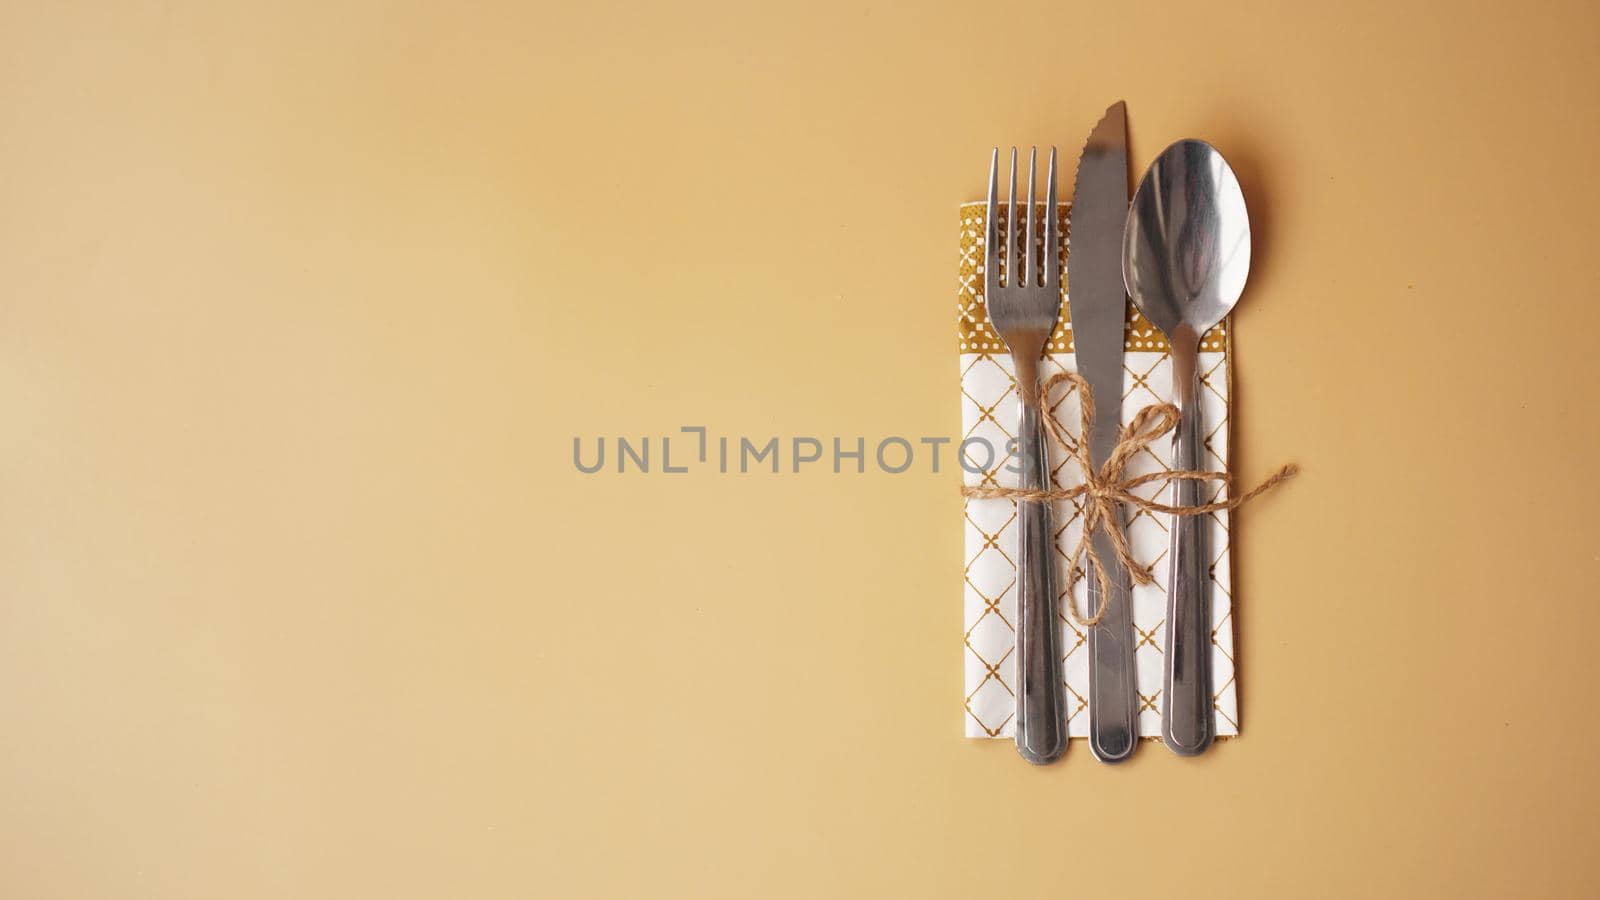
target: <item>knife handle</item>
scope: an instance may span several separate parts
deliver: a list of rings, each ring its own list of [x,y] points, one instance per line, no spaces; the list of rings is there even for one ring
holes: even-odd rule
[[[1019,607],[1017,626],[1017,705],[1015,735],[1019,754],[1034,765],[1054,762],[1065,752],[1067,741],[1060,636],[1059,600],[1052,575],[1055,557],[1051,511],[1048,502],[1024,500],[1018,502],[1018,541],[1017,584]],[[1050,482],[1038,390],[1037,361],[1016,360],[1018,391],[1022,398],[1018,442],[1021,467],[1020,482],[1024,489],[1047,489]]]
[[[1211,668],[1211,592],[1208,533],[1211,516],[1172,516],[1164,665],[1162,736],[1168,748],[1179,755],[1192,756],[1204,752],[1213,740],[1214,728]],[[1173,437],[1173,470],[1199,470],[1203,446],[1196,341],[1174,342],[1172,356],[1175,396],[1182,416]],[[1178,506],[1196,505],[1200,498],[1200,481],[1176,480],[1172,482],[1171,503]]]
[[[1090,536],[1096,555],[1107,566],[1112,592],[1102,595],[1098,579],[1086,572],[1088,611],[1103,610],[1101,621],[1088,629],[1086,638],[1090,669],[1089,694],[1089,745],[1094,757],[1104,763],[1118,763],[1130,757],[1137,744],[1138,714],[1135,649],[1128,578],[1116,555],[1111,539],[1102,529]]]

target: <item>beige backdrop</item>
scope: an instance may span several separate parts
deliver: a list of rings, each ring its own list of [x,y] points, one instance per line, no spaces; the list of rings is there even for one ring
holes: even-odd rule
[[[1600,583],[1595,352],[1600,192],[1600,16],[1589,3],[1208,3],[862,4],[178,3],[6,3],[0,17],[0,895],[19,898],[498,897],[1592,896],[1600,879],[1593,647]],[[992,144],[1057,144],[1071,157],[1107,102],[1128,100],[1136,166],[1181,135],[1208,138],[1230,155],[1251,200],[1257,260],[1237,323],[1239,472],[1248,479],[1295,459],[1306,474],[1240,519],[1238,547],[1244,737],[1192,762],[1147,745],[1129,766],[1104,768],[1076,743],[1063,766],[1032,769],[1005,744],[961,739],[960,507],[951,475],[580,476],[570,464],[572,436],[660,434],[693,423],[729,434],[957,434],[953,340],[955,204],[979,194]]]

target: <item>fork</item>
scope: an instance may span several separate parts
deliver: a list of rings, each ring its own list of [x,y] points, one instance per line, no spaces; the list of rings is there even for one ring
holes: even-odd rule
[[[1007,237],[1002,254],[997,215],[998,147],[992,153],[986,216],[985,255],[985,303],[990,320],[1011,353],[1020,405],[1018,442],[1023,490],[1048,490],[1050,480],[1039,392],[1039,364],[1047,341],[1056,324],[1061,304],[1059,267],[1057,263],[1058,229],[1055,149],[1051,147],[1044,202],[1046,223],[1042,249],[1037,241],[1038,219],[1034,202],[1037,148],[1030,149],[1026,207],[1027,220],[1022,273],[1017,272],[1016,148],[1012,148],[1007,206]],[[1018,501],[1018,539],[1017,702],[1015,736],[1019,754],[1033,764],[1053,763],[1067,747],[1060,639],[1059,604],[1054,577],[1054,536],[1049,503],[1037,500]]]

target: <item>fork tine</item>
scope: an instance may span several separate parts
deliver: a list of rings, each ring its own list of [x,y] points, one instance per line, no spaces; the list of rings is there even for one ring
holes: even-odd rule
[[[1026,227],[1024,249],[1025,268],[1024,285],[1031,288],[1038,284],[1038,256],[1036,248],[1036,240],[1038,228],[1038,217],[1036,211],[1035,198],[1037,147],[1032,147],[1030,151],[1026,201]]]
[[[1017,287],[1016,268],[1016,248],[1018,229],[1016,210],[1016,184],[1017,150],[1013,146],[1010,158],[1010,180],[1008,194],[1007,236],[1005,243],[1005,287]]]
[[[998,178],[998,147],[992,151],[985,219],[986,226],[984,267],[985,271],[985,303],[992,302],[992,294],[999,286],[999,237],[997,208]]]
[[[1059,234],[1057,189],[1056,149],[1051,147],[1047,173],[1046,202],[1046,233],[1042,256],[1044,268],[1044,285],[1054,288],[1059,286],[1060,271],[1059,260]]]

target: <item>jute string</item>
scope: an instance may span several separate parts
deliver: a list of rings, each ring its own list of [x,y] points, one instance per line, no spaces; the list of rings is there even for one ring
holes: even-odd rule
[[[1051,376],[1040,387],[1041,417],[1051,440],[1079,464],[1084,483],[1070,488],[1032,489],[1001,487],[963,486],[961,493],[966,498],[1056,501],[1083,497],[1084,522],[1080,538],[1069,558],[1067,596],[1075,585],[1085,558],[1100,587],[1101,601],[1090,617],[1080,617],[1075,603],[1067,603],[1070,616],[1080,627],[1092,627],[1103,619],[1112,587],[1110,572],[1093,547],[1092,535],[1101,528],[1109,537],[1119,562],[1137,585],[1154,583],[1152,569],[1136,561],[1116,512],[1116,504],[1125,503],[1140,510],[1176,516],[1196,516],[1239,507],[1299,473],[1297,465],[1285,465],[1244,495],[1211,503],[1189,506],[1173,506],[1139,496],[1133,491],[1148,484],[1184,480],[1222,483],[1231,496],[1234,482],[1229,473],[1194,470],[1166,471],[1129,477],[1124,472],[1133,457],[1176,428],[1181,416],[1176,406],[1166,403],[1144,406],[1122,430],[1113,451],[1098,471],[1091,462],[1087,438],[1074,443],[1053,415],[1048,414],[1050,392],[1059,385],[1069,383],[1080,393],[1082,434],[1088,435],[1094,415],[1094,398],[1087,381],[1075,373],[1063,372]]]

